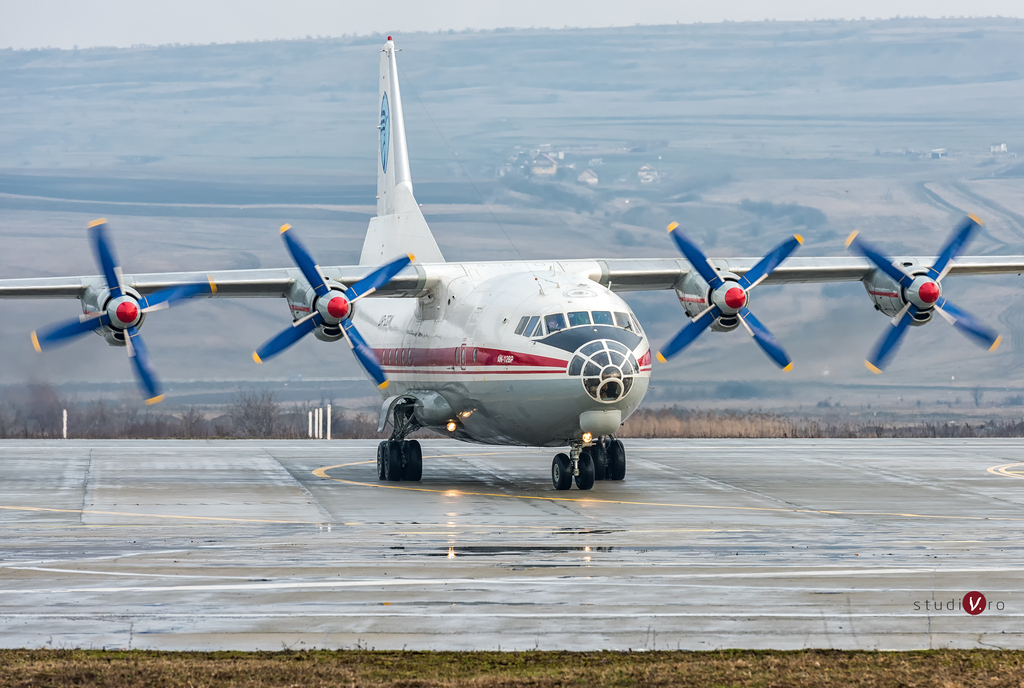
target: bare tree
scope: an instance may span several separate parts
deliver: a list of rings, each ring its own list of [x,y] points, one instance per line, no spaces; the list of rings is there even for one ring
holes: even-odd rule
[[[189,439],[208,436],[206,415],[193,404],[182,414],[181,418],[182,436]]]
[[[274,393],[265,389],[260,391],[239,391],[234,401],[229,407],[228,414],[234,422],[238,431],[245,437],[257,437],[264,438],[273,436],[278,428],[280,413],[280,405],[275,399]]]
[[[984,391],[981,386],[977,386],[973,388],[971,393],[976,407],[980,407]]]

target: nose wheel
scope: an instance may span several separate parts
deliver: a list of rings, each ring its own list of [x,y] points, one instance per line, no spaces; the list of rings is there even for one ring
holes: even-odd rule
[[[579,490],[591,490],[596,480],[623,480],[625,476],[625,450],[621,441],[610,437],[596,441],[592,446],[584,447],[582,443],[572,446],[569,454],[560,453],[555,456],[552,462],[552,482],[555,489],[561,491],[570,489],[574,480]]]

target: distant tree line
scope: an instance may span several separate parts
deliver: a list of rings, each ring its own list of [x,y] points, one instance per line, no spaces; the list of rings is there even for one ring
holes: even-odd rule
[[[951,438],[974,437],[1024,437],[1024,421],[1018,420],[995,419],[986,421],[931,421],[913,422],[835,417],[827,420],[786,416],[779,414],[758,412],[696,411],[674,406],[655,410],[640,409],[625,422],[619,434],[620,437],[650,438]]]
[[[68,437],[90,439],[151,438],[270,438],[295,439],[308,437],[308,413],[313,407],[312,403],[285,404],[277,400],[273,392],[265,390],[241,390],[230,404],[210,409],[194,406],[178,409],[144,406],[135,398],[120,401],[104,399],[80,402],[62,399],[50,386],[31,385],[0,395],[0,438],[61,438],[63,430],[63,410],[68,410]],[[333,407],[332,412],[332,436],[336,438],[355,438],[376,437],[377,420],[365,412]]]
[[[84,439],[147,439],[254,438],[300,439],[308,437],[308,413],[314,406],[310,402],[283,404],[268,390],[240,390],[229,404],[211,409],[193,406],[177,409],[144,406],[136,399],[75,402],[64,400],[48,385],[32,385],[0,395],[0,438],[60,438],[62,434],[62,411],[68,409],[68,437]],[[907,438],[1024,437],[1024,421],[997,419],[981,422],[871,420],[835,417],[827,420],[758,412],[699,411],[675,406],[658,409],[639,409],[624,424],[617,436],[637,438]],[[336,439],[373,439],[387,436],[389,429],[379,435],[376,416],[361,409],[348,409],[335,405],[332,409],[332,436]],[[433,437],[431,433],[422,430],[415,437]]]

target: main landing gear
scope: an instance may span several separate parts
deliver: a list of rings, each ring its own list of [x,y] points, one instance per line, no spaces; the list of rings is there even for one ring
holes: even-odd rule
[[[394,410],[392,435],[390,440],[381,442],[378,446],[377,455],[377,473],[380,480],[393,481],[420,481],[422,476],[422,450],[419,442],[415,440],[406,440],[405,437],[419,428],[412,414],[413,406],[409,404],[397,404]]]
[[[422,476],[422,454],[420,443],[415,440],[398,441],[390,440],[379,443],[377,454],[377,470],[379,479],[389,481],[419,481]]]
[[[552,481],[556,490],[570,490],[574,479],[579,490],[590,490],[596,480],[623,480],[625,476],[626,458],[624,446],[620,440],[609,437],[599,439],[589,446],[583,446],[582,442],[571,443],[570,454],[560,453],[555,456],[552,463]]]

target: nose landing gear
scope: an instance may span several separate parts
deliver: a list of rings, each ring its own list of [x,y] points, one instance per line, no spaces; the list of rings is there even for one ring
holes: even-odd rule
[[[626,459],[624,446],[620,440],[609,437],[596,440],[592,445],[586,447],[580,442],[571,444],[569,456],[563,453],[555,455],[552,464],[552,481],[556,490],[569,490],[574,479],[579,490],[591,490],[595,480],[623,480],[625,476]]]

